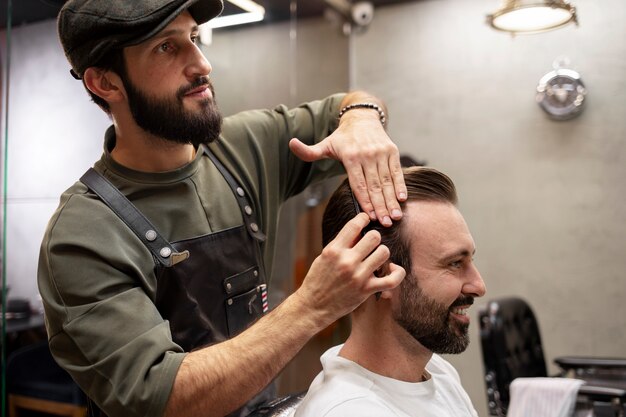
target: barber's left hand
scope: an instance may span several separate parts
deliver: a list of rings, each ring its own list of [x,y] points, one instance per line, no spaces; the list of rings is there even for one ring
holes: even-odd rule
[[[368,213],[371,220],[378,220],[383,226],[391,226],[393,220],[398,220],[403,216],[398,201],[405,201],[407,192],[400,163],[398,148],[391,140],[382,126],[377,113],[369,109],[355,109],[343,114],[339,127],[329,136],[317,144],[307,145],[295,138],[290,141],[289,146],[292,152],[302,160],[309,162],[331,157],[342,162],[348,175],[350,185],[364,212]]]

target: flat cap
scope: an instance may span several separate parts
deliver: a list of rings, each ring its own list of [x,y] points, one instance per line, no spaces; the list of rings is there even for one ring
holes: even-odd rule
[[[66,56],[72,67],[73,75],[77,78],[82,78],[84,71],[89,67],[95,65],[111,50],[138,44],[154,36],[187,9],[199,25],[219,15],[223,9],[223,0],[68,0],[58,14],[58,34]]]

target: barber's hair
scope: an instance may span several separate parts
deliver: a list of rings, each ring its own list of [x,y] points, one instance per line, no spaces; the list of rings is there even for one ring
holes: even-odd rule
[[[125,83],[127,79],[127,74],[122,49],[114,49],[109,52],[94,66],[103,70],[109,70],[114,72],[119,75]],[[100,107],[105,112],[109,115],[111,114],[110,106],[107,101],[90,91],[86,86],[83,79],[83,85],[90,96],[92,101]]]
[[[407,202],[414,201],[430,201],[457,204],[457,196],[454,184],[448,176],[432,168],[418,167],[403,168],[405,182],[407,189],[407,200],[400,205],[403,210]],[[324,246],[334,239],[345,224],[357,214],[347,178],[340,185],[330,198],[323,216],[322,227],[322,241]],[[410,258],[410,250],[407,240],[402,238],[402,221],[395,221],[391,227],[385,227],[376,222],[371,222],[366,230],[377,229],[382,235],[382,243],[390,249],[390,260],[394,263],[403,267],[408,271],[411,267]]]

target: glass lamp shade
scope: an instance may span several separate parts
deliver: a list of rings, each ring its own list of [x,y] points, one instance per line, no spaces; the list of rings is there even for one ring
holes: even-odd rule
[[[577,23],[576,9],[564,0],[506,0],[501,8],[494,13],[487,16],[487,23],[495,29],[516,34],[529,34],[542,32],[558,28],[572,22]]]

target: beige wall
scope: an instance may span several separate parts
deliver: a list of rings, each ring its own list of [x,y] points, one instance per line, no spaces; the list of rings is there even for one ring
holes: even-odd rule
[[[330,23],[323,19],[302,19],[295,24],[295,40],[291,41],[291,26],[290,22],[219,31],[214,32],[212,45],[202,47],[213,68],[212,78],[217,92],[219,105],[224,114],[232,114],[245,109],[272,107],[280,103],[292,106],[316,98],[321,98],[336,92],[345,91],[348,85],[348,59],[347,55],[348,41]]]

